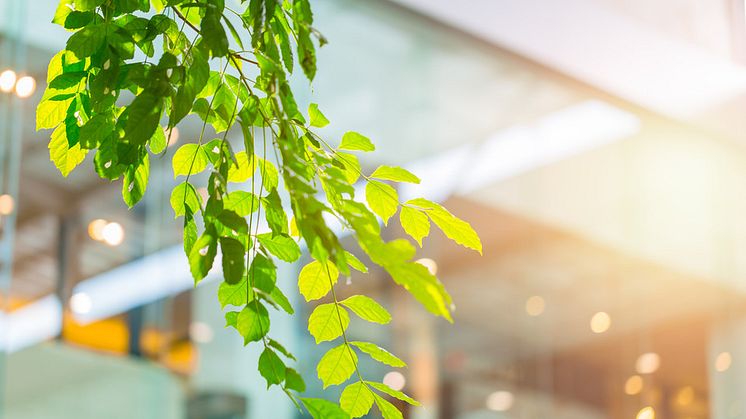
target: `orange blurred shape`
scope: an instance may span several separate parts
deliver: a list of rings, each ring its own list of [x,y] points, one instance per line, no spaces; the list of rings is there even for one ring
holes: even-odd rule
[[[63,337],[66,342],[96,350],[107,352],[114,354],[123,355],[128,352],[129,344],[129,332],[125,321],[121,318],[117,317],[94,322],[86,325],[82,325],[76,322],[70,315],[65,316],[63,324]]]

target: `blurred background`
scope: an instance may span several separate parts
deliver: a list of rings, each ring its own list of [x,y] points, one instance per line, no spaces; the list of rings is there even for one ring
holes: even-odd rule
[[[368,171],[383,163],[406,166],[422,177],[422,184],[407,192],[439,200],[478,229],[485,247],[482,258],[433,235],[417,257],[441,277],[456,301],[455,325],[433,318],[378,270],[340,286],[343,295],[364,291],[382,301],[395,317],[391,327],[356,323],[350,329],[354,339],[376,340],[410,364],[398,373],[365,363],[366,374],[421,399],[425,408],[405,410],[405,418],[705,419],[746,418],[746,29],[744,0],[327,0],[315,2],[316,25],[331,42],[319,51],[319,72],[312,88],[298,73],[294,83],[304,104],[317,101],[332,123],[322,134],[336,142],[348,128],[370,135],[379,149],[362,161]],[[0,329],[0,418],[196,418],[217,419],[302,417],[279,389],[267,390],[256,369],[257,347],[244,348],[237,333],[226,329],[216,296],[217,275],[194,289],[180,245],[181,231],[167,201],[173,181],[169,160],[177,144],[195,140],[199,126],[193,118],[181,125],[165,158],[151,160],[151,182],[143,202],[130,211],[120,198],[120,185],[102,182],[86,163],[65,180],[48,159],[48,132],[34,132],[34,111],[44,89],[47,62],[69,35],[50,23],[56,0],[0,0]],[[282,267],[279,280],[294,299],[300,316],[273,318],[273,332],[297,354],[308,381],[307,395],[334,398],[339,390],[321,391],[314,364],[323,353],[306,332],[307,306],[301,303],[294,282],[301,264]]]

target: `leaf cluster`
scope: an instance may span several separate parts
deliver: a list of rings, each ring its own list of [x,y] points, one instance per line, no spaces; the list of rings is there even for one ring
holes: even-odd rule
[[[430,231],[431,221],[456,243],[481,252],[481,244],[474,230],[439,204],[420,198],[401,203],[395,185],[401,182],[420,183],[418,177],[401,167],[383,166],[364,176],[356,153],[375,151],[372,141],[360,133],[347,132],[335,148],[316,133],[330,122],[315,103],[302,113],[287,80],[297,67],[311,81],[316,73],[316,47],[327,42],[315,28],[309,0],[243,0],[243,10],[233,10],[220,0],[62,0],[52,21],[71,31],[66,47],[51,59],[47,76],[47,88],[37,110],[36,129],[53,129],[49,146],[51,160],[65,177],[91,154],[97,175],[110,181],[121,180],[123,201],[131,207],[139,203],[147,189],[151,156],[165,154],[172,131],[189,114],[203,121],[198,141],[181,145],[172,156],[173,175],[178,181],[169,198],[176,217],[183,219],[185,252],[195,283],[202,281],[218,263],[223,270],[217,298],[225,311],[226,326],[235,328],[247,343],[263,345],[258,370],[269,386],[278,386],[315,417],[358,417],[367,413],[375,403],[385,418],[401,418],[401,414],[385,397],[393,397],[415,405],[415,400],[380,383],[364,380],[358,369],[358,356],[364,355],[392,367],[405,367],[404,361],[373,343],[347,340],[350,313],[367,321],[384,325],[392,319],[387,310],[369,296],[357,295],[339,301],[334,290],[340,276],[349,276],[352,269],[367,273],[368,267],[343,247],[332,220],[354,239],[372,263],[378,265],[432,313],[450,320],[451,298],[440,281],[423,266],[413,261],[417,249],[407,239],[383,240],[380,229],[398,212],[402,229],[420,245]],[[269,309],[296,313],[277,282],[277,261],[291,263],[300,259],[302,241],[313,260],[301,270],[297,284],[306,301],[330,300],[315,306],[308,320],[308,330],[317,342],[338,341],[318,362],[317,373],[324,386],[344,384],[355,374],[358,379],[344,388],[338,405],[317,399],[295,397],[306,390],[303,377],[289,365],[296,358],[271,336]],[[238,151],[228,136],[230,130],[239,131],[242,140]],[[355,183],[365,181],[365,197],[355,196]],[[218,137],[205,138],[208,124]]]

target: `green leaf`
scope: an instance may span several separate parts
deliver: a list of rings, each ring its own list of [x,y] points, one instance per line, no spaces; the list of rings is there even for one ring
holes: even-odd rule
[[[308,330],[315,339],[316,343],[333,340],[341,336],[347,328],[349,324],[349,316],[347,312],[344,308],[340,307],[333,303],[323,304],[316,307],[310,316],[308,322]]]
[[[103,45],[106,38],[107,25],[103,24],[97,24],[93,25],[87,26],[74,34],[68,39],[66,49],[74,54],[79,60],[90,56],[97,52]]]
[[[322,357],[317,366],[317,376],[322,381],[324,389],[331,385],[337,385],[343,383],[352,376],[356,368],[357,362],[357,355],[345,344],[343,344],[331,349]]]
[[[259,341],[268,333],[270,325],[269,315],[267,310],[259,301],[254,300],[247,305],[239,314],[237,318],[237,329],[244,338],[244,343],[247,344],[250,342]]]
[[[310,125],[316,127],[320,128],[324,127],[329,124],[329,121],[319,109],[317,104],[311,103],[308,109],[310,120]]]
[[[179,176],[193,175],[201,172],[205,170],[209,161],[207,155],[199,144],[189,143],[181,146],[174,155],[172,161],[172,165],[175,178]]]
[[[354,295],[340,302],[340,303],[351,310],[361,318],[367,321],[381,324],[385,324],[391,322],[391,316],[389,312],[372,298],[362,295]]]
[[[267,388],[274,384],[280,384],[285,380],[286,368],[280,357],[272,350],[266,347],[260,356],[258,366],[259,372],[267,380]]]
[[[257,254],[252,261],[249,273],[253,280],[253,286],[258,289],[270,294],[275,287],[277,276],[276,267],[272,261],[261,254]]]
[[[407,204],[416,206],[426,211],[431,220],[439,227],[448,238],[463,246],[477,251],[482,255],[482,244],[479,237],[470,224],[456,217],[440,205],[431,201],[421,198],[417,198],[407,202]]]
[[[222,262],[223,274],[226,282],[231,283],[239,283],[244,276],[246,266],[244,262],[245,252],[245,247],[240,241],[232,238],[220,237],[219,241],[222,253]]]
[[[300,272],[298,282],[300,292],[304,297],[308,301],[319,299],[327,295],[333,286],[338,280],[339,272],[336,266],[330,260],[323,263],[319,261],[313,261],[304,267]]]
[[[201,23],[201,32],[204,41],[212,53],[213,57],[221,57],[227,55],[229,46],[226,34],[220,19],[221,17],[222,10],[217,10],[217,6],[211,5],[213,7],[207,7],[206,11]]]
[[[268,341],[268,345],[275,349],[282,354],[288,358],[295,361],[296,359],[285,347],[275,340],[270,338]]]
[[[270,296],[276,304],[277,303],[287,314],[294,315],[294,310],[289,300],[280,289],[279,287],[275,287],[270,294]]]
[[[278,171],[275,165],[267,160],[266,159],[256,158],[259,162],[259,166],[260,174],[262,178],[262,183],[265,189],[269,191],[276,189],[279,183],[279,176]]]
[[[381,413],[383,419],[403,419],[403,416],[401,412],[398,408],[384,398],[376,394],[374,396],[376,405]]]
[[[375,150],[375,146],[370,140],[370,139],[363,135],[353,131],[348,131],[343,135],[342,140],[338,148],[341,150],[360,151],[369,152]]]
[[[190,214],[195,214],[202,208],[202,199],[191,184],[187,182],[183,182],[175,187],[172,192],[170,198],[170,202],[175,214],[175,218],[185,215],[188,210]]]
[[[129,106],[125,110],[126,117],[125,130],[123,141],[130,144],[137,145],[144,144],[152,137],[156,130],[160,128],[160,121],[162,106],[162,99],[151,93],[147,89],[137,96]]]
[[[52,129],[56,127],[65,120],[68,109],[75,98],[71,97],[62,101],[42,100],[38,105],[36,113],[36,130],[47,129]]]
[[[445,289],[442,283],[433,275],[429,271],[426,267],[418,263],[410,262],[387,266],[386,269],[396,283],[402,286],[420,302],[427,310],[436,315],[441,316],[452,322],[452,317],[450,313],[449,307],[452,301],[450,296]]]
[[[101,141],[112,133],[115,127],[113,119],[109,115],[103,114],[96,114],[83,125],[80,129],[79,136],[79,140],[82,146],[87,149],[97,148]]]
[[[67,177],[71,171],[77,167],[86,157],[87,150],[82,149],[79,143],[74,145],[73,147],[69,147],[69,143],[67,137],[65,125],[59,125],[53,132],[48,146],[50,153],[50,159],[60,171],[63,176]]]
[[[235,157],[238,164],[230,167],[228,174],[228,182],[241,183],[246,182],[253,174],[255,170],[255,165],[253,156],[250,158],[244,150],[235,154]]]
[[[418,184],[420,183],[420,179],[409,171],[400,167],[381,165],[369,176],[373,178],[399,182],[406,182]]]
[[[405,367],[406,363],[394,355],[382,348],[372,343],[356,341],[352,341],[350,344],[357,347],[362,351],[370,356],[374,359],[380,362],[393,367]]]
[[[151,152],[155,154],[159,154],[164,151],[167,146],[167,142],[165,133],[163,128],[161,126],[160,129],[156,129],[153,135],[149,141],[149,147]]]
[[[366,415],[370,410],[374,401],[374,393],[362,382],[357,382],[347,386],[343,391],[340,397],[340,407],[354,418],[360,417]]]
[[[430,226],[430,222],[428,216],[419,210],[407,206],[403,206],[400,213],[400,221],[404,231],[417,241],[421,248],[422,246],[422,238],[429,236]]]
[[[286,368],[285,385],[284,387],[287,389],[296,391],[300,393],[304,392],[306,390],[306,386],[304,381],[302,377],[298,372],[291,368]]]
[[[236,191],[229,193],[224,202],[224,209],[230,210],[243,217],[247,216],[259,209],[260,202],[256,195],[249,192],[241,191]]]
[[[190,269],[196,283],[205,278],[212,267],[217,250],[217,237],[214,230],[208,229],[199,237],[192,247],[189,255]]]
[[[368,381],[365,381],[365,383],[373,388],[386,394],[397,399],[404,401],[410,404],[415,406],[419,406],[421,404],[404,393],[400,391],[395,390],[391,388],[386,384]]]
[[[358,159],[355,155],[347,153],[337,152],[336,157],[344,166],[345,179],[347,183],[352,184],[356,182],[359,178],[362,171],[361,166]]]
[[[315,419],[348,419],[351,417],[336,404],[323,399],[313,398],[302,398],[301,400],[311,416]]]
[[[140,201],[144,195],[147,187],[149,176],[149,158],[146,153],[139,165],[130,165],[125,172],[122,188],[122,195],[125,202],[130,208]]]
[[[218,291],[218,299],[221,305],[221,309],[228,305],[237,306],[239,307],[248,304],[254,297],[254,292],[248,284],[248,276],[245,274],[240,282],[233,284],[223,281],[220,285]]]
[[[345,258],[348,265],[359,272],[366,273],[368,272],[368,268],[353,254],[345,250]]]
[[[239,313],[240,312],[234,311],[230,311],[225,313],[226,324],[225,327],[232,327],[236,328],[237,326],[237,320]]]
[[[260,243],[273,255],[286,262],[293,262],[301,257],[301,252],[297,243],[289,236],[280,234],[274,235],[271,233],[264,233],[257,236]]]
[[[390,217],[396,213],[398,206],[398,194],[394,188],[387,184],[377,181],[369,181],[366,187],[366,199],[371,209],[382,218],[384,224],[387,224]]]

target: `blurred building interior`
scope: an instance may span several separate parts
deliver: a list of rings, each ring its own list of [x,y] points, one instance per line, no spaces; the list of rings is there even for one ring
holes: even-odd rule
[[[453,213],[472,223],[483,239],[485,256],[473,255],[434,234],[418,257],[438,272],[456,302],[454,325],[431,317],[381,272],[352,277],[342,294],[365,290],[384,303],[394,316],[393,327],[355,324],[353,337],[375,339],[402,356],[410,366],[401,373],[363,364],[368,373],[416,396],[425,407],[405,410],[405,418],[714,419],[746,418],[746,192],[746,17],[744,0],[461,0],[329,0],[315,3],[317,26],[331,42],[319,52],[319,73],[312,87],[300,76],[293,81],[303,103],[318,102],[333,123],[322,132],[335,142],[350,128],[367,134],[377,143],[377,151],[361,159],[366,171],[384,163],[404,166],[421,176],[423,184],[401,189],[402,196],[421,195],[446,203]],[[181,230],[167,201],[173,181],[169,153],[152,161],[150,186],[143,202],[129,211],[120,196],[120,185],[104,182],[85,164],[64,179],[49,160],[48,132],[34,132],[35,108],[44,89],[47,62],[64,44],[67,33],[50,23],[57,0],[0,0],[0,409],[0,419],[97,418],[303,418],[281,391],[267,391],[256,369],[257,348],[244,347],[239,337],[227,330],[216,298],[219,272],[195,288],[180,246]],[[309,308],[301,303],[294,280],[301,265],[283,267],[281,281],[301,313],[296,319],[273,317],[273,329],[303,357],[300,367],[311,378],[321,354],[305,328]],[[186,119],[168,144],[194,140],[200,127],[197,119]],[[330,398],[339,394],[310,379],[308,394]],[[402,234],[393,224],[384,234]]]

